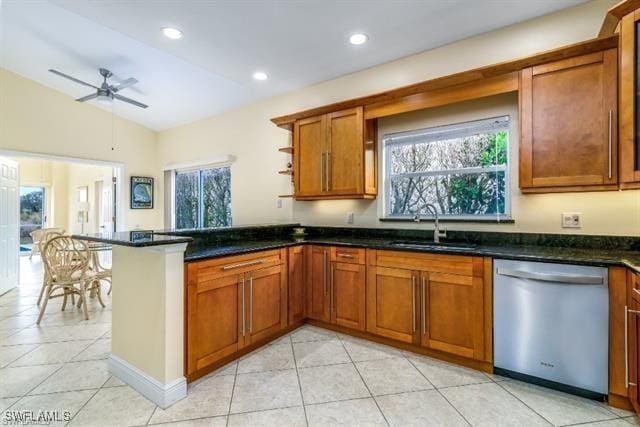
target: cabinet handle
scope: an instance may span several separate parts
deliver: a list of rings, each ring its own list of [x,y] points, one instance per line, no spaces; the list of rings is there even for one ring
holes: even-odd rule
[[[426,323],[426,279],[423,275],[422,277],[421,286],[422,298],[422,302],[421,300],[422,305],[421,309],[422,321],[422,328],[423,334],[427,334]]]
[[[223,270],[228,270],[249,266],[260,264],[265,262],[265,260],[263,259],[258,259],[260,260],[256,260],[242,263],[226,265],[221,268]]]
[[[252,273],[249,278],[250,298],[249,305],[250,303],[249,309],[250,313],[249,322],[249,331],[250,335],[252,333],[253,313],[253,280]]]
[[[355,257],[354,255],[343,253],[337,253],[337,256],[351,259],[354,259]]]
[[[323,151],[321,152],[320,165],[320,180],[321,192],[325,191],[324,188],[325,175],[324,171],[325,163],[324,164],[325,152]]]
[[[612,177],[612,132],[613,126],[612,127],[613,118],[612,112],[611,108],[608,112],[608,178],[611,179]]]
[[[627,304],[624,307],[625,320],[624,318],[624,344],[625,352],[624,350],[625,362],[625,388],[628,388],[630,384],[634,386],[637,384],[629,382],[629,378],[628,365],[629,364],[628,357],[628,320],[629,314],[640,315],[640,311],[628,309]]]
[[[414,332],[415,334],[416,328],[416,311],[415,302],[416,283],[416,279],[415,275],[412,275],[412,332]]]
[[[330,287],[331,291],[330,296],[331,300],[330,305],[330,312],[333,313],[335,309],[334,298],[335,298],[334,279],[335,265],[332,263],[330,263]]]
[[[323,253],[323,278],[324,284],[323,282],[324,288],[324,296],[326,297],[328,294],[328,289],[327,264],[327,254],[326,249]]]
[[[325,172],[326,178],[326,191],[330,191],[331,187],[331,179],[330,181],[331,173],[331,167],[330,158],[331,152],[327,150],[325,159],[326,161],[326,169],[325,167],[326,174]]]
[[[243,274],[241,282],[242,306],[242,335],[244,338],[245,334],[245,305],[245,293],[244,295],[245,287],[245,279]]]

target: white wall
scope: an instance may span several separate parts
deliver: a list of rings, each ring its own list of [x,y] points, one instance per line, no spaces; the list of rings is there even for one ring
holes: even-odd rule
[[[239,109],[159,133],[159,160],[162,165],[228,154],[234,154],[238,158],[232,169],[232,213],[235,224],[258,223],[292,219],[308,225],[345,225],[347,211],[356,213],[356,226],[407,227],[401,224],[377,222],[382,198],[372,201],[349,201],[295,202],[285,199],[282,208],[277,208],[277,195],[291,192],[288,178],[277,174],[289,158],[276,149],[290,143],[290,133],[274,127],[269,118],[462,71],[524,56],[591,38],[597,34],[606,11],[615,1],[597,0],[565,10],[461,41],[422,53],[256,103]],[[450,225],[449,229],[464,229],[537,232],[565,232],[560,227],[559,215],[561,211],[584,212],[584,227],[578,233],[640,235],[640,192],[583,193],[548,195],[521,195],[514,180],[513,193],[515,225],[492,225],[462,224]],[[455,106],[418,121],[424,123],[446,123],[458,116],[474,113],[464,110],[465,106]],[[412,123],[402,124],[400,118],[382,122],[399,129]],[[516,138],[512,138],[512,168],[517,164]],[[512,99],[504,107],[518,114]]]
[[[88,187],[89,213],[89,222],[84,225],[84,232],[89,233],[100,232],[99,225],[95,219],[97,206],[95,202],[95,181],[101,181],[110,184],[113,168],[105,166],[55,161],[32,158],[15,158],[19,165],[20,171],[20,185],[45,186],[46,201],[47,227],[57,227],[65,229],[70,234],[81,232],[82,228],[77,215],[79,207],[78,196],[78,187]]]
[[[123,201],[124,221],[127,228],[158,228],[163,226],[161,200],[156,197],[156,207],[152,210],[130,210],[129,205],[129,175],[152,176],[157,182],[162,175],[157,160],[156,133],[137,124],[88,104],[75,102],[73,98],[0,68],[0,150],[8,150],[69,157],[82,159],[124,163]]]

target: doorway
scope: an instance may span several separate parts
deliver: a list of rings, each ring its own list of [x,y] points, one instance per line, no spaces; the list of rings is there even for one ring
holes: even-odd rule
[[[22,185],[20,188],[20,252],[30,252],[33,241],[31,235],[32,232],[43,228],[46,222],[45,198],[45,187],[41,186],[36,186]]]

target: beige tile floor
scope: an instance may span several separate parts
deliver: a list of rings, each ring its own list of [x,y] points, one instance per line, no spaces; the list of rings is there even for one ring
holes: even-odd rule
[[[167,423],[176,426],[243,426],[272,425],[276,426],[333,425],[468,425],[507,426],[568,425],[619,426],[640,425],[638,419],[628,412],[612,409],[603,404],[535,386],[490,375],[310,326],[305,326],[191,384],[186,398],[166,410],[161,409],[109,374],[106,361],[110,350],[110,305],[105,309],[91,302],[91,321],[83,321],[81,311],[73,309],[60,313],[60,300],[53,300],[40,327],[35,326],[37,314],[36,301],[41,279],[41,267],[38,257],[21,259],[22,279],[21,287],[0,297],[0,424],[6,424],[6,411],[32,411],[47,410],[70,411],[72,426],[132,426]]]

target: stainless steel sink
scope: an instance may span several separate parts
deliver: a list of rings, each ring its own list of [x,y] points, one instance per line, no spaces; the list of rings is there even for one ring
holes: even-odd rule
[[[390,243],[391,245],[403,248],[427,249],[436,249],[444,250],[448,249],[453,250],[473,250],[477,248],[477,245],[468,244],[450,243],[426,241],[394,241]]]

